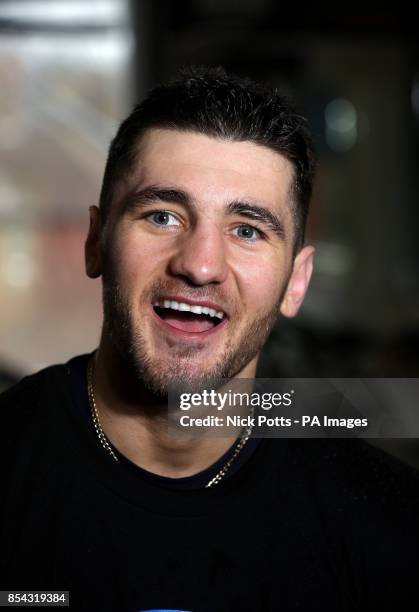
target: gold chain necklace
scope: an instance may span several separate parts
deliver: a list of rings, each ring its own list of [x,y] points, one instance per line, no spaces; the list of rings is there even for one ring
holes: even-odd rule
[[[87,371],[87,382],[89,403],[92,419],[96,433],[102,446],[112,457],[118,463],[119,459],[111,446],[102,428],[95,399],[93,380],[93,357],[89,361]],[[233,454],[230,458],[217,473],[204,487],[209,488],[217,484],[221,481],[248,441],[251,435],[252,429],[252,424],[245,428],[245,429],[236,446]],[[251,418],[255,412],[252,409]]]

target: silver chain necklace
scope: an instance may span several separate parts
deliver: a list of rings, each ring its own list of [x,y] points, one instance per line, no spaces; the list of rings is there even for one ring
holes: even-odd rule
[[[95,399],[93,380],[93,357],[89,361],[87,371],[87,382],[89,403],[92,419],[96,433],[102,446],[112,457],[119,464],[119,460],[102,428]],[[230,458],[217,473],[204,487],[209,488],[219,483],[224,477],[250,438],[252,431],[252,427],[250,424],[244,431],[237,443],[233,454]]]

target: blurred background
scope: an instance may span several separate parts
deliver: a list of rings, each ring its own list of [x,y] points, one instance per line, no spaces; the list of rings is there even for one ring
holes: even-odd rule
[[[324,2],[303,11],[295,5],[268,0],[0,0],[0,388],[44,366],[93,349],[97,345],[101,322],[100,283],[84,277],[83,243],[88,224],[88,206],[97,202],[108,145],[121,119],[149,88],[171,76],[178,67],[189,63],[220,64],[237,73],[267,80],[292,96],[308,116],[320,158],[320,163],[307,237],[317,245],[316,271],[302,314],[293,321],[280,321],[265,351],[258,374],[266,376],[418,376],[419,320],[419,209],[417,205],[419,144],[419,62],[417,24],[405,11],[357,9],[351,4],[337,15],[334,3]]]

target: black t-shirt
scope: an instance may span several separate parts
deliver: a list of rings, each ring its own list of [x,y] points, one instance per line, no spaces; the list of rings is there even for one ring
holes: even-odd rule
[[[135,612],[153,610],[178,610],[194,612],[309,610],[333,611],[407,609],[416,605],[418,582],[417,552],[419,548],[419,484],[416,472],[358,440],[262,440],[237,470],[215,487],[179,490],[147,477],[123,462],[117,464],[100,445],[84,414],[75,408],[72,369],[68,364],[51,367],[21,382],[0,397],[2,440],[0,452],[0,590],[70,590],[70,609],[93,612]]]

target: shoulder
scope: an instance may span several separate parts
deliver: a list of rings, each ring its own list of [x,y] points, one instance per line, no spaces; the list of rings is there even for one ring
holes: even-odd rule
[[[392,532],[409,524],[419,539],[419,473],[416,469],[397,459],[366,441],[359,439],[289,439],[287,440],[270,440],[270,470],[274,469],[279,487],[295,493],[303,503],[311,505],[325,520],[337,525],[346,521],[367,527],[371,531],[380,525],[393,524]]]
[[[324,537],[329,539],[331,551],[341,547],[355,573],[360,567],[369,593],[381,596],[383,602],[403,602],[413,595],[417,581],[416,559],[419,546],[419,474],[415,469],[369,443],[362,440],[341,439],[337,440],[323,440],[318,449],[305,449],[309,495],[312,501],[312,507],[325,527]]]
[[[19,382],[0,394],[0,413],[3,419],[7,410],[18,406],[23,407],[36,404],[47,395],[51,384],[55,385],[64,380],[68,372],[68,367],[63,364],[55,364],[33,374],[25,377]]]
[[[74,358],[66,364],[55,364],[24,378],[18,383],[4,392],[0,396],[0,419],[3,435],[0,447],[0,476],[4,477],[5,472],[10,471],[19,462],[26,465],[28,470],[32,469],[34,463],[39,462],[41,455],[48,457],[56,455],[68,429],[69,417],[73,411],[74,394],[73,383],[73,364],[86,356]]]
[[[347,500],[352,496],[357,500],[372,498],[382,501],[397,498],[397,503],[402,504],[406,495],[415,495],[419,497],[419,472],[415,469],[365,440],[359,439],[313,439],[311,440],[290,440],[289,445],[289,461],[294,464],[296,469],[303,468],[309,478],[319,487],[328,491],[333,490],[344,493]]]
[[[87,355],[80,355],[63,364],[55,364],[26,377],[0,395],[0,417],[2,426],[13,426],[27,422],[38,422],[43,416],[47,417],[51,407],[55,407],[70,397],[71,377],[75,370],[85,364],[88,357]]]
[[[0,455],[6,463],[13,460],[16,456],[21,454],[24,448],[32,446],[35,440],[41,440],[49,428],[52,421],[51,417],[53,413],[57,414],[57,410],[62,403],[61,398],[66,389],[67,367],[63,364],[58,364],[46,368],[34,374],[27,376],[15,385],[4,392],[0,396],[0,420],[3,432],[8,432],[0,448]]]

